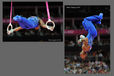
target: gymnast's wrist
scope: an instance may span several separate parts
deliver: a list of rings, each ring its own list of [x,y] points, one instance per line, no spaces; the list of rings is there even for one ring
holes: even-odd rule
[[[10,32],[13,33],[14,31],[14,29],[11,29]]]
[[[48,26],[45,27],[48,29],[50,29],[50,27]]]

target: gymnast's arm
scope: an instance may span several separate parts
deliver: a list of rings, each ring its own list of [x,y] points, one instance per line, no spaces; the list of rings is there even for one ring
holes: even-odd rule
[[[41,18],[38,18],[40,22],[40,26],[44,28],[47,28],[46,24],[44,22]]]
[[[12,29],[9,31],[8,32],[9,36],[11,33],[24,29],[22,27],[18,27],[14,29]]]
[[[51,31],[53,31],[54,28],[50,26],[47,26],[41,18],[37,18],[40,20],[40,25],[41,27],[49,29]]]
[[[13,28],[13,32],[14,32],[24,29],[22,27],[18,27],[14,29]]]

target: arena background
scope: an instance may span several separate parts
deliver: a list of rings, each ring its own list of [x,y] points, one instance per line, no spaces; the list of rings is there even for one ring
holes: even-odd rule
[[[11,2],[3,2],[3,41],[41,41],[41,42],[45,41],[54,42],[58,42],[63,41],[63,34],[62,36],[63,32],[63,3],[61,2],[48,2],[50,13],[50,15],[52,19],[55,23],[56,27],[55,27],[54,31],[50,31],[46,29],[42,28],[41,28],[38,30],[33,29],[29,30],[21,30],[17,32],[13,33],[13,34],[8,36],[6,30],[9,23],[10,13],[10,8]],[[13,2],[13,6],[12,10],[13,12],[12,17],[17,16],[15,15],[20,15],[24,17],[36,16],[40,17],[45,22],[46,22],[48,18],[46,8],[45,2]],[[17,22],[13,21],[12,20],[12,24],[14,28],[19,26],[19,24]]]
[[[65,8],[65,54],[64,69],[64,73],[82,74],[94,74],[101,73],[105,74],[110,72],[110,6],[106,5],[96,5],[98,6],[92,5],[84,5],[74,6],[66,5]],[[83,34],[86,36],[87,34],[87,30],[86,32],[82,24],[83,19],[86,17],[94,15],[97,15],[102,12],[104,14],[103,17],[102,24],[100,25],[95,25],[96,28],[98,32],[98,36],[94,39],[93,46],[91,51],[88,55],[88,57],[84,60],[83,60],[80,58],[81,46],[77,44],[77,42],[79,38],[80,35]]]
[[[0,67],[0,71],[1,71],[0,75],[3,76],[71,76],[71,74],[65,74],[63,73],[64,63],[64,43],[62,42],[34,42],[14,42],[3,42],[2,27],[3,23],[2,25],[3,17],[2,19],[3,13],[3,1],[11,1],[9,0],[1,0],[0,3],[0,22],[1,20],[0,27],[0,61],[1,59]],[[111,24],[112,25],[114,24],[113,18],[114,14],[114,9],[112,9],[114,6],[113,4],[113,0],[75,0],[48,0],[49,1],[55,1],[53,2],[59,1],[63,1],[64,5],[111,5]],[[114,49],[113,45],[114,41],[114,35],[113,37],[114,29],[113,31],[114,26],[111,26],[110,25],[111,39],[111,44],[110,42],[111,48],[109,49],[111,49],[110,53],[111,59],[111,73],[109,74],[86,74],[86,76],[113,76],[114,72],[114,65],[113,67],[114,62],[113,55],[114,53],[113,49]],[[85,76],[85,74],[76,74],[78,75],[72,74],[72,76]],[[25,2],[32,1],[30,0],[12,0],[15,1],[27,1]],[[32,0],[34,2],[41,1],[41,0],[37,0]],[[45,1],[47,1],[46,0],[42,0],[42,1]],[[108,2],[110,1],[110,3]],[[64,42],[64,39],[63,40]]]

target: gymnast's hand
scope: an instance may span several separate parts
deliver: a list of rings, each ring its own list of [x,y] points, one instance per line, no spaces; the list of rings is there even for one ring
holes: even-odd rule
[[[12,34],[14,30],[12,29],[6,33],[9,35]]]
[[[13,34],[13,27],[11,23],[10,23],[7,28],[7,33],[9,36],[12,32]],[[10,28],[12,29],[9,29]]]
[[[54,27],[50,27],[50,29],[48,30],[53,31],[54,29]]]
[[[54,27],[50,26],[47,25],[47,29],[51,31],[55,30],[54,29]]]

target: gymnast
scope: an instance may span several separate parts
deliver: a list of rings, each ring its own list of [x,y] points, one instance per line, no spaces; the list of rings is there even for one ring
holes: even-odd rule
[[[94,25],[95,24],[101,24],[101,20],[103,19],[103,13],[98,14],[100,15],[95,15],[84,18],[84,21],[83,19],[82,24],[85,30],[89,32],[88,33],[86,37],[84,35],[80,35],[80,39],[78,40],[78,44],[81,44],[82,42],[82,50],[80,54],[80,57],[85,60],[85,59],[87,56],[87,54],[92,48],[93,41],[94,39],[97,35],[97,31]]]
[[[45,28],[51,31],[55,30],[54,29],[54,27],[46,25],[41,18],[40,18],[36,16],[32,16],[27,18],[17,15],[13,17],[13,20],[18,22],[20,26],[15,28],[16,29],[12,29],[9,31],[7,31],[8,35],[9,35],[14,32],[24,29],[33,29],[37,30],[41,27]],[[9,25],[11,25],[10,23]]]

